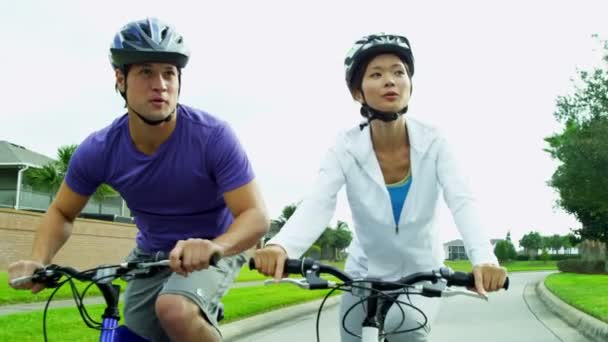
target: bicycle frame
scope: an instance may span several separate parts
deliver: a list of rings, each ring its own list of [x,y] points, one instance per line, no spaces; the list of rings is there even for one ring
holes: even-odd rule
[[[106,308],[102,316],[102,328],[99,340],[101,342],[147,342],[148,340],[141,337],[133,332],[123,325],[119,326],[118,322],[120,321],[119,308],[118,308],[120,293],[120,286],[110,283],[96,283],[106,302]]]

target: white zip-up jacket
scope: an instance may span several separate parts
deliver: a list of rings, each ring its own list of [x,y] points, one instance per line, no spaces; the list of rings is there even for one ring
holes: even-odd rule
[[[390,197],[372,145],[369,126],[361,130],[357,127],[341,134],[324,159],[318,176],[310,192],[302,201],[295,212],[277,235],[267,243],[283,246],[290,258],[298,258],[312,245],[324,230],[334,214],[338,192],[345,184],[356,236],[350,245],[346,271],[361,277],[369,276],[389,280],[394,280],[414,272],[429,271],[443,265],[444,253],[436,220],[438,202],[442,192],[464,241],[466,250],[473,265],[484,263],[498,263],[477,211],[475,200],[450,151],[448,144],[432,126],[406,116],[406,124],[410,142],[410,154],[412,183],[401,213],[399,224],[395,224]]]

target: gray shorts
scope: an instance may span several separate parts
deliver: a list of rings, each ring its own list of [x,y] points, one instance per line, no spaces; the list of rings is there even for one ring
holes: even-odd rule
[[[242,266],[247,260],[245,253],[233,256],[222,258],[216,267],[191,273],[186,278],[167,269],[161,271],[150,277],[133,279],[128,282],[124,297],[124,317],[125,325],[135,333],[152,341],[170,341],[169,337],[165,334],[155,313],[155,302],[157,297],[162,294],[174,294],[181,295],[198,305],[204,318],[216,328],[219,333],[217,318],[221,298],[224,296],[239,273]],[[155,254],[149,254],[136,247],[127,258],[127,260],[155,258],[159,260],[167,258],[167,253],[160,252]]]

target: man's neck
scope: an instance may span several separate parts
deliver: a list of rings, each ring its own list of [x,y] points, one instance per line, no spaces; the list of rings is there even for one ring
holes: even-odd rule
[[[129,112],[129,131],[132,142],[140,152],[149,155],[153,154],[171,135],[175,129],[177,120],[177,113],[173,115],[170,121],[161,123],[161,124],[154,126],[145,123],[134,113]]]

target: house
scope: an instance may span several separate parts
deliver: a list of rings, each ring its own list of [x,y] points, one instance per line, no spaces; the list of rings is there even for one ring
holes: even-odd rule
[[[23,197],[23,173],[29,168],[39,168],[48,163],[54,160],[41,154],[28,150],[22,146],[17,145],[6,141],[0,141],[0,207],[6,207],[18,209],[24,204],[20,201]],[[29,205],[34,203],[25,203]],[[48,202],[45,208],[48,207]]]
[[[468,260],[468,257],[466,253],[463,241],[461,239],[457,239],[444,243],[444,250],[445,256],[447,260]],[[490,239],[493,249],[497,242],[503,239]]]
[[[49,163],[55,160],[39,153],[29,150],[22,146],[6,141],[0,141],[0,207],[38,211],[46,211],[51,202],[54,195],[50,193],[36,189],[26,183],[24,176],[24,172],[31,168],[40,168]],[[130,218],[130,213],[124,201],[120,196],[106,198],[101,202],[91,198],[83,210],[81,215],[91,217],[109,219],[104,216],[110,216],[114,218],[118,216]]]

